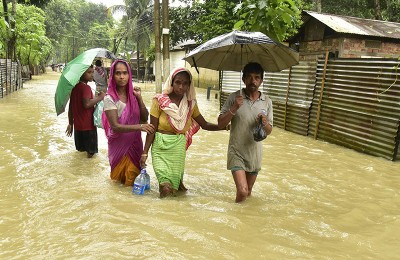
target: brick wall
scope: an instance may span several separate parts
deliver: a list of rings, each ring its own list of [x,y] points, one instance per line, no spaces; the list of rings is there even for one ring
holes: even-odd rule
[[[388,42],[376,40],[363,39],[351,38],[334,38],[330,39],[324,39],[323,41],[319,41],[301,42],[300,47],[300,54],[310,57],[310,55],[320,56],[320,55],[324,54],[327,50],[333,53],[338,52],[338,57],[341,58],[367,58],[365,57],[398,58],[400,55],[400,43]]]
[[[391,58],[396,58],[400,56],[400,43],[387,42],[381,41],[371,41],[364,39],[360,39],[345,38],[343,41],[343,49],[341,57],[346,58],[374,57]]]

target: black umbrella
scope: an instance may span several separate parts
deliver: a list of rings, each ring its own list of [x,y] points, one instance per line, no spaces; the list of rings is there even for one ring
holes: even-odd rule
[[[298,52],[278,42],[274,41],[264,34],[260,32],[254,32],[234,31],[229,33],[218,36],[204,43],[193,50],[184,58],[191,66],[211,69],[216,70],[241,71],[244,65],[250,62],[256,62],[260,64],[265,71],[273,72],[277,72],[292,66],[298,64],[299,56]]]

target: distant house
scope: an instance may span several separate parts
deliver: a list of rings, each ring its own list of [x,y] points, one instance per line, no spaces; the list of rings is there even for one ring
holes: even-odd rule
[[[199,68],[199,73],[185,61],[183,59],[186,55],[186,54],[199,45],[193,40],[189,40],[179,43],[170,49],[170,68],[171,70],[178,67],[184,67],[188,68],[191,72],[193,77],[194,86],[204,88],[210,87],[214,89],[218,89],[219,79],[219,72],[217,71],[207,69],[203,68]]]
[[[170,68],[172,69],[178,67],[185,67],[185,62],[183,59],[186,55],[187,51],[193,48],[198,45],[194,40],[190,40],[182,42],[176,44],[175,46],[170,49]]]
[[[399,57],[400,51],[400,23],[391,22],[336,15],[326,14],[309,11],[303,11],[302,16],[304,22],[297,34],[288,40],[290,47],[299,51],[302,60],[312,60],[312,56],[317,57],[322,55],[329,51],[330,57],[339,58],[395,58]]]

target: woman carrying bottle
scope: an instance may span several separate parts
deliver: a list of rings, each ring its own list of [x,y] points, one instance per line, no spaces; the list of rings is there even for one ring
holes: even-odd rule
[[[154,171],[159,183],[160,198],[172,195],[178,190],[187,191],[182,182],[183,178],[186,153],[187,149],[191,143],[192,137],[200,128],[211,131],[215,131],[219,130],[218,125],[207,122],[201,114],[197,105],[195,97],[195,92],[190,71],[184,68],[177,68],[171,72],[163,87],[163,93],[154,96],[150,112],[150,122],[155,128],[156,133],[148,133],[141,159],[141,166],[144,168],[151,145],[152,161]]]
[[[146,123],[148,118],[148,111],[145,106],[138,87],[133,87],[131,70],[128,63],[122,60],[116,60],[112,65],[110,71],[111,76],[106,97],[104,99],[104,111],[102,115],[102,121],[106,136],[108,140],[108,155],[111,168],[111,172],[110,176],[112,180],[118,181],[128,186],[132,186],[135,178],[140,173],[140,159],[143,149],[143,145],[141,135],[141,131],[146,132],[149,134],[154,133],[154,126]]]

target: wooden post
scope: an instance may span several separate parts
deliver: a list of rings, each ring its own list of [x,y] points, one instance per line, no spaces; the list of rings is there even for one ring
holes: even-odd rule
[[[327,64],[329,55],[329,51],[328,50],[326,51],[325,60],[323,74],[321,85],[320,95],[318,104],[316,120],[316,125],[315,130],[314,139],[317,139],[318,134],[320,117],[321,107],[322,100],[324,87],[325,81]]]
[[[152,73],[155,74],[156,93],[161,93],[162,91],[162,76],[163,72],[162,71],[161,50],[161,43],[160,22],[160,4],[159,0],[155,0],[154,3],[154,22],[155,44],[155,71]]]
[[[393,156],[392,159],[394,162],[397,158],[399,148],[400,138],[400,121],[398,121],[398,125],[397,136],[395,143]]]
[[[289,70],[288,84],[287,89],[285,103],[284,118],[283,129],[286,130],[286,122],[287,114],[288,98],[290,89],[291,79],[291,75],[292,67],[290,67]]]
[[[167,79],[167,78],[170,73],[170,63],[169,42],[169,1],[167,0],[162,0],[162,38],[163,46],[162,44],[163,70],[163,81],[164,83]]]

